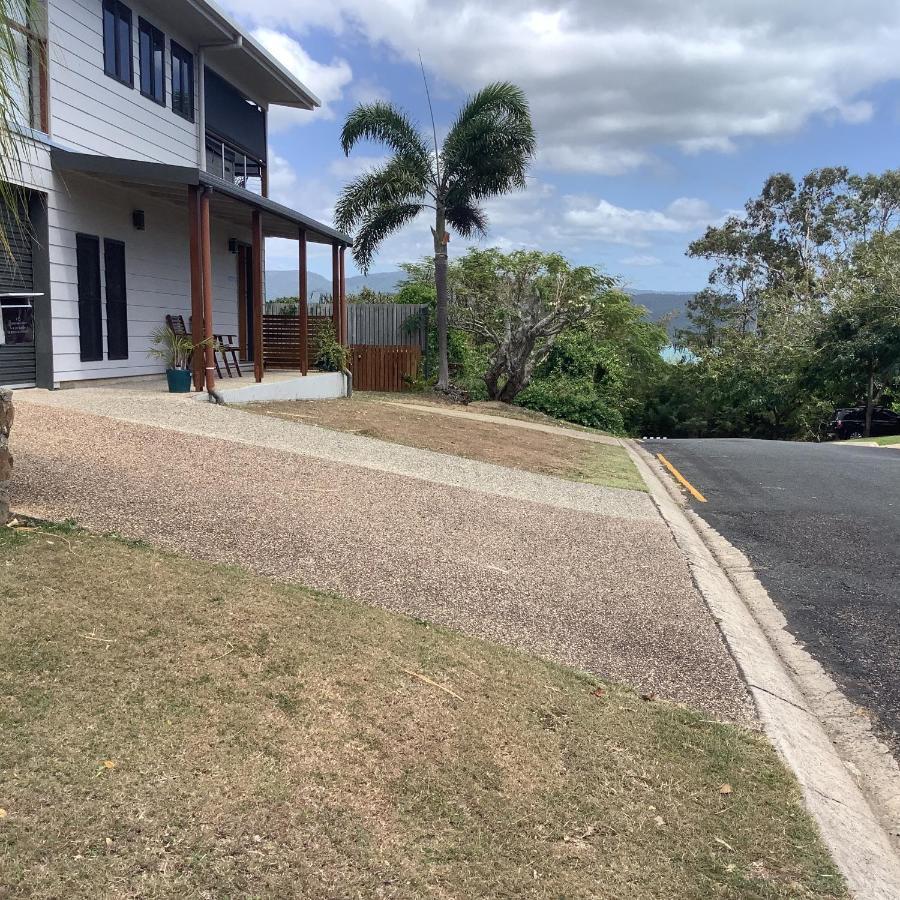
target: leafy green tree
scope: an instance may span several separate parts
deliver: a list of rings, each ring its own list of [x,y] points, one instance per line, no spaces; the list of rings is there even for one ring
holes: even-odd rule
[[[353,303],[392,303],[397,302],[395,294],[377,291],[367,286],[362,286],[359,291],[349,295],[348,300]]]
[[[335,221],[338,228],[355,234],[353,257],[362,271],[367,271],[382,240],[427,210],[433,212],[434,271],[439,369],[437,385],[440,390],[449,387],[448,338],[448,255],[449,227],[463,237],[485,236],[488,223],[482,204],[485,199],[526,187],[526,173],[537,146],[526,96],[517,86],[504,82],[490,84],[470,98],[460,111],[440,147],[434,126],[431,142],[402,110],[383,102],[360,105],[348,115],[341,134],[341,145],[346,155],[362,140],[380,142],[390,149],[393,157],[384,165],[360,176],[344,187],[336,206]]]
[[[489,398],[511,403],[530,383],[535,370],[547,357],[562,332],[578,323],[584,323],[596,316],[605,292],[613,288],[615,280],[588,266],[573,266],[560,255],[527,250],[505,254],[495,249],[473,249],[454,264],[452,283],[453,300],[452,309],[454,324],[475,336],[475,341],[488,349],[488,367],[483,376]]]
[[[704,434],[774,437],[814,437],[823,418],[835,407],[867,396],[870,409],[877,392],[889,386],[894,376],[891,321],[882,314],[897,288],[895,233],[900,225],[900,169],[859,177],[839,167],[815,170],[798,181],[784,172],[767,178],[759,195],[748,201],[742,213],[712,227],[689,247],[687,254],[713,263],[708,286],[687,306],[690,327],[679,332],[678,342],[693,354],[683,365],[667,369],[645,411],[647,428],[674,435],[685,428]]]
[[[895,379],[900,368],[900,234],[893,232],[889,234],[876,233],[871,240],[856,246],[850,264],[836,274],[833,305],[828,311],[816,340],[816,354],[810,368],[818,377],[825,376],[852,401],[865,398],[865,437],[870,435],[873,410],[878,394]]]

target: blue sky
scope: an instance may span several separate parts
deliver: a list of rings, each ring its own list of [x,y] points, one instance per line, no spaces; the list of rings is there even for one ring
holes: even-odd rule
[[[540,145],[527,191],[487,204],[491,227],[487,245],[550,249],[617,275],[634,288],[693,291],[704,284],[708,266],[683,255],[690,240],[757,192],[768,173],[785,170],[800,176],[813,167],[846,163],[853,171],[880,171],[900,164],[900,3],[869,0],[854,3],[759,0],[632,0],[627,4],[600,4],[592,0],[495,0],[490,4],[460,0],[450,6],[437,0],[335,0],[326,5],[308,0],[255,0],[251,17],[229,0],[225,5],[324,102],[318,111],[272,110],[270,189],[273,197],[328,222],[342,183],[383,157],[380,147],[360,147],[345,161],[337,142],[343,118],[356,103],[385,98],[405,108],[424,126],[428,112],[416,54],[421,50],[432,91],[439,131],[447,125],[466,95],[491,80],[511,80],[523,86],[530,100]],[[430,252],[429,222],[423,217],[385,244],[372,269],[383,272]],[[295,245],[271,241],[267,249],[269,268],[295,268]],[[325,254],[313,253],[311,267],[326,275],[330,266]],[[454,237],[450,252],[463,252],[466,242]]]

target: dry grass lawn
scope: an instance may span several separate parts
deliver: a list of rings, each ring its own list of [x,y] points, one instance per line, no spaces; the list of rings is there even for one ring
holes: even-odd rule
[[[596,898],[615,900],[845,897],[842,885],[800,803],[796,786],[762,738],[539,660],[355,603],[78,531],[43,527],[43,532],[0,529],[0,683],[0,896],[36,898],[283,897]]]
[[[592,443],[573,437],[523,429],[515,426],[454,418],[430,413],[400,405],[403,400],[419,405],[446,405],[417,395],[383,394],[356,392],[350,400],[306,401],[285,401],[249,404],[243,408],[251,412],[279,417],[291,421],[359,434],[410,446],[579,481],[634,490],[647,490],[643,481],[623,447]],[[471,404],[471,411],[497,416],[501,415],[559,426],[564,424],[545,416],[509,408],[501,413],[502,404]]]

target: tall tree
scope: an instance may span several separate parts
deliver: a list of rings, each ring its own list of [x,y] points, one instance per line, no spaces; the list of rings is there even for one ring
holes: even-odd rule
[[[588,323],[597,317],[606,293],[613,289],[616,280],[588,266],[573,266],[560,255],[521,250],[506,255],[495,249],[484,250],[472,249],[454,265],[452,312],[456,326],[474,335],[476,340],[487,348],[488,364],[484,379],[490,398],[510,402],[529,384],[536,368],[547,358],[558,338],[567,328]]]
[[[384,239],[428,209],[435,215],[432,226],[438,341],[438,388],[444,390],[449,386],[447,345],[449,296],[448,283],[448,227],[463,237],[485,236],[488,224],[482,201],[525,187],[527,170],[537,146],[526,96],[517,86],[501,81],[485,87],[469,99],[458,114],[442,144],[438,145],[436,127],[429,140],[403,111],[388,103],[361,104],[349,114],[342,131],[341,144],[346,156],[361,139],[383,143],[393,152],[387,163],[356,178],[345,187],[336,205],[335,221],[338,228],[355,234],[353,258],[362,271],[368,271],[375,253]]]
[[[864,436],[870,436],[873,411],[878,395],[900,372],[900,233],[879,233],[855,248],[851,259],[835,273],[832,289],[832,302],[816,340],[816,353],[811,366],[817,376],[829,379],[853,401],[862,397],[866,406]]]

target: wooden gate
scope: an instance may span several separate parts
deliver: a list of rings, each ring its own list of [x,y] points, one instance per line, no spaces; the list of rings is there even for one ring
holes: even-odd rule
[[[422,355],[420,348],[413,346],[385,346],[353,345],[350,349],[350,367],[353,377],[353,389],[364,391],[401,391],[409,388],[410,382],[417,377]]]

